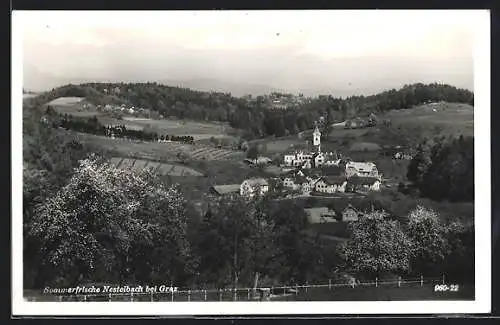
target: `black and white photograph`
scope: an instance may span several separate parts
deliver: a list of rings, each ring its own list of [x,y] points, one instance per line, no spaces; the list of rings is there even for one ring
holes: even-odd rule
[[[490,18],[488,10],[202,10],[194,11],[18,11],[12,12],[12,206],[13,312],[22,315],[187,315],[476,313],[490,311],[491,282],[490,105]]]

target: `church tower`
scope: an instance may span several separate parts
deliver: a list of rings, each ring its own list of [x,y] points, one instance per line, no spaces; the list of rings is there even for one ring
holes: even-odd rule
[[[313,144],[317,149],[318,152],[321,152],[320,144],[321,140],[321,133],[316,125],[314,132],[313,133]]]

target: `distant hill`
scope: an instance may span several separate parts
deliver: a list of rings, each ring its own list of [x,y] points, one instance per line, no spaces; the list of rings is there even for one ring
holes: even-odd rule
[[[229,81],[225,81],[209,78],[202,78],[204,79],[176,80],[169,80],[167,79],[159,81],[159,83],[172,86],[178,86],[200,91],[204,91],[208,92],[212,91],[230,93],[234,96],[239,97],[250,94],[255,96],[268,94],[272,92],[286,92],[286,89],[281,89],[267,85],[254,84]]]
[[[425,103],[441,101],[474,104],[474,94],[470,91],[443,84],[419,84],[407,85],[397,90],[393,89],[369,96],[352,96],[348,98],[336,98],[330,95],[318,96],[306,102],[296,109],[283,111],[269,110],[265,103],[238,98],[223,92],[210,92],[196,91],[192,89],[168,86],[154,82],[144,83],[89,83],[78,85],[66,85],[36,97],[31,102],[35,105],[42,105],[59,97],[84,97],[91,103],[97,105],[113,104],[118,105],[128,105],[151,110],[159,115],[184,119],[227,122],[234,128],[243,130],[243,136],[248,139],[274,135],[280,137],[311,129],[320,116],[332,123],[339,122],[357,116],[367,116],[372,112],[380,113],[395,110],[405,110]]]

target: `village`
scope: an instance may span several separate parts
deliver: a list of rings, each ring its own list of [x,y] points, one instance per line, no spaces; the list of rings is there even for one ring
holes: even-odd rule
[[[372,191],[380,191],[382,182],[382,175],[373,162],[358,162],[342,159],[335,153],[321,151],[321,133],[317,126],[313,133],[313,147],[310,151],[304,150],[298,150],[284,153],[280,167],[282,174],[276,177],[262,178],[250,178],[245,180],[240,184],[224,184],[211,186],[211,196],[220,196],[238,194],[249,199],[273,193],[274,198],[278,200],[305,197],[337,198],[341,196],[363,196]],[[333,212],[324,207],[306,209],[308,215],[327,223]],[[272,163],[270,158],[260,156],[255,159],[246,159],[247,163],[254,165],[268,165]],[[346,218],[351,221],[354,219],[347,214]],[[353,210],[351,205],[348,210]],[[310,220],[315,223],[320,221]]]

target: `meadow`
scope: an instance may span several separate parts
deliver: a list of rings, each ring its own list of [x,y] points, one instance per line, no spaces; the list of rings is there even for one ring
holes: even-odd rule
[[[146,129],[150,131],[165,134],[181,136],[186,135],[193,136],[195,141],[199,141],[212,139],[225,139],[234,142],[238,139],[233,135],[237,132],[226,123],[212,121],[208,122],[174,119],[153,119],[141,117],[128,116],[124,116],[120,119],[113,117],[111,113],[98,111],[93,105],[83,106],[87,103],[84,97],[60,97],[46,104],[52,106],[58,113],[71,115],[77,117],[91,117],[96,116],[101,124],[108,125],[125,125],[126,128],[137,130],[142,130]],[[204,141],[205,144],[209,144],[209,141]]]
[[[395,110],[387,112],[382,118],[386,117],[391,119],[394,126],[407,127],[413,129],[420,126],[425,133],[431,132],[436,128],[442,128],[443,134],[455,135],[459,134],[470,135],[474,135],[474,107],[470,105],[461,103],[444,103],[437,103],[421,105],[411,109],[401,110]]]

